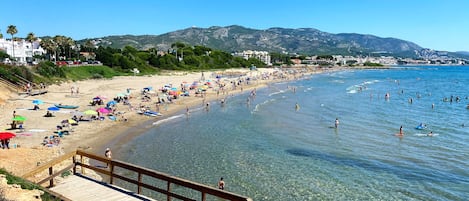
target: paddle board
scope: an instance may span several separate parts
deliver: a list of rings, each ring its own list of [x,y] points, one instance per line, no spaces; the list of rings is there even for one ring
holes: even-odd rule
[[[32,132],[44,132],[47,130],[41,129],[30,129],[27,131]]]
[[[421,133],[417,133],[419,134],[415,134],[415,136],[424,137],[430,137],[437,136],[440,134],[434,133],[432,135]]]

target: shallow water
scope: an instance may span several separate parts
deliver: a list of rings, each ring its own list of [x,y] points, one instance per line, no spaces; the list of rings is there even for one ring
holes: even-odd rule
[[[220,177],[224,177],[227,190],[259,200],[463,200],[469,196],[469,147],[469,128],[462,125],[469,124],[468,95],[469,77],[467,73],[469,67],[400,67],[387,70],[366,70],[337,72],[315,75],[299,81],[275,84],[257,91],[257,96],[247,104],[249,93],[229,98],[224,106],[217,102],[212,102],[209,110],[193,108],[189,116],[182,114],[155,124],[150,130],[126,144],[114,154],[118,159],[205,184],[215,186]],[[414,129],[420,122],[428,125],[426,130]],[[404,131],[404,137],[395,136],[402,124]],[[334,119],[339,118],[339,129],[334,128]],[[437,135],[430,137],[423,135],[431,131]],[[452,97],[453,101],[444,103],[443,99]],[[301,106],[299,110],[295,111],[295,102]],[[391,94],[387,101],[384,97],[385,93]],[[460,101],[456,102],[456,96],[460,96]]]

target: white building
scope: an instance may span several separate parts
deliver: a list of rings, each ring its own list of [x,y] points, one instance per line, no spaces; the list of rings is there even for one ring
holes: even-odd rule
[[[13,41],[5,39],[1,38],[3,39],[0,39],[0,51],[4,51],[5,52],[13,58],[14,57],[17,62],[25,64],[28,61],[32,61],[33,55],[42,55],[46,53],[46,52],[40,45],[40,40],[35,41],[32,43],[29,42],[24,40],[11,42]],[[14,48],[13,50],[13,46],[14,44]],[[14,55],[13,53],[14,50]]]
[[[247,60],[247,59],[252,58],[256,58],[260,60],[264,63],[268,65],[272,65],[271,61],[271,57],[269,53],[266,51],[262,51],[244,50],[246,51],[235,53],[234,52],[234,56],[238,56],[242,57]]]

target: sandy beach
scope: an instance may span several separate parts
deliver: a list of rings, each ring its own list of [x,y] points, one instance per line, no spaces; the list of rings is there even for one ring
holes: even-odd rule
[[[2,89],[2,97],[5,97],[0,108],[0,130],[17,133],[15,137],[10,140],[10,149],[0,149],[0,166],[17,175],[23,174],[33,169],[39,164],[52,159],[56,156],[77,149],[81,149],[98,154],[103,154],[105,147],[124,143],[145,130],[152,125],[146,122],[168,117],[177,112],[183,111],[187,108],[200,107],[209,101],[218,100],[234,94],[253,90],[265,86],[269,83],[293,78],[300,75],[277,72],[273,68],[251,71],[244,69],[232,69],[221,72],[205,72],[204,79],[213,81],[213,88],[207,89],[205,96],[196,95],[194,90],[190,90],[190,96],[180,96],[169,104],[160,104],[159,109],[163,116],[153,117],[141,115],[136,112],[141,105],[157,111],[156,103],[158,96],[162,98],[162,93],[159,89],[166,85],[170,84],[174,87],[180,88],[182,83],[190,83],[201,80],[203,73],[167,72],[163,75],[147,76],[135,76],[117,77],[110,79],[78,81],[49,86],[46,94],[35,96],[20,95]],[[131,90],[129,102],[131,106],[118,103],[116,112],[122,113],[128,121],[123,121],[122,115],[117,115],[118,119],[114,121],[108,119],[85,122],[79,121],[77,126],[70,126],[70,134],[60,138],[59,146],[47,147],[40,144],[45,137],[53,136],[57,130],[56,126],[64,120],[70,119],[74,112],[82,112],[88,110],[95,110],[106,105],[90,106],[92,99],[97,96],[106,97],[105,103],[112,100],[117,94],[126,92],[127,88]],[[76,109],[62,109],[53,113],[54,117],[44,117],[48,108],[55,104],[75,105],[80,107]],[[14,111],[25,118],[23,132],[18,129],[10,130]],[[219,79],[226,85],[222,91],[214,84],[216,74],[243,75],[240,76]],[[152,87],[151,100],[147,101],[142,101],[142,89],[146,87]],[[39,105],[40,110],[32,110],[36,98],[45,102]],[[248,76],[251,80],[248,85],[245,80]],[[237,84],[240,78],[245,81]],[[75,93],[78,88],[80,93]],[[75,91],[72,95],[72,87]]]

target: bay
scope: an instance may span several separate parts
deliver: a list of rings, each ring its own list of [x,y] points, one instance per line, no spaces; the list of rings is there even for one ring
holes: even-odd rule
[[[273,84],[268,87],[256,90],[256,96],[251,98],[249,92],[236,96],[226,97],[226,103],[222,104],[218,101],[212,101],[208,110],[203,107],[192,108],[189,116],[182,113],[156,123],[152,128],[115,151],[118,159],[215,187],[220,177],[224,178],[227,190],[259,200],[463,200],[469,196],[469,147],[469,124],[468,93],[469,79],[467,66],[400,66],[382,70],[350,70],[316,74],[297,81]],[[423,130],[414,129],[421,123],[426,124],[427,128]],[[395,136],[401,125],[405,136]],[[338,128],[333,128],[336,117],[340,122]],[[435,135],[427,136],[430,131]],[[387,92],[390,98],[385,98]]]

